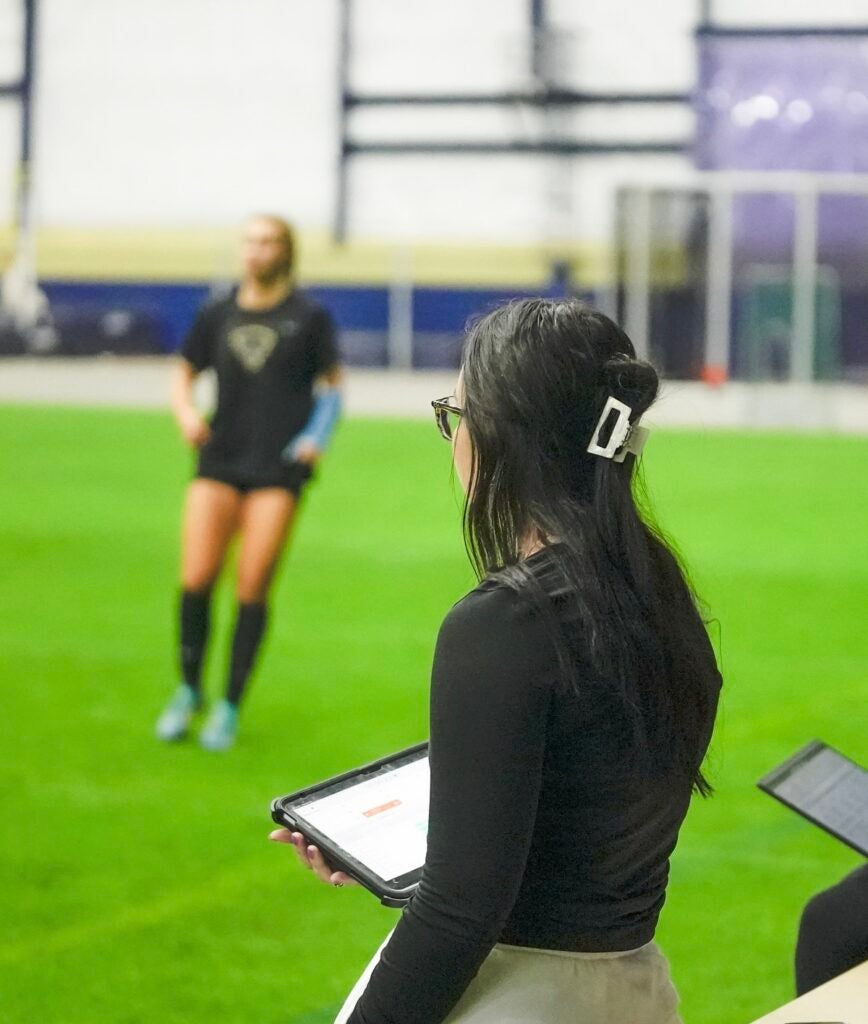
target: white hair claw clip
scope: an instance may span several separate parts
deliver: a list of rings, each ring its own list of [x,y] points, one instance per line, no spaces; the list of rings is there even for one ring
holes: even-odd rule
[[[629,422],[633,410],[628,405],[610,396],[607,400],[587,448],[588,453],[618,462],[623,462],[628,452],[638,456],[644,447],[649,433],[648,429]],[[600,444],[600,434],[613,411],[617,411],[618,416],[605,446]]]

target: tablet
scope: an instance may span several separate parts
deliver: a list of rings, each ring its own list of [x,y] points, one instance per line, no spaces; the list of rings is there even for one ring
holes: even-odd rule
[[[777,799],[863,855],[868,857],[868,771],[830,746],[820,741],[812,741],[777,768],[758,781],[759,788]]]
[[[345,871],[388,906],[405,906],[420,880],[426,854],[429,801],[428,743],[425,742],[318,784],[272,801],[271,814],[275,822],[293,831],[298,831],[321,850],[325,858],[335,869]]]

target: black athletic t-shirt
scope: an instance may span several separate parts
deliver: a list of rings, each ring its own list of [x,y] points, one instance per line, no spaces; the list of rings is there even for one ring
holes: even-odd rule
[[[655,772],[632,768],[632,731],[613,684],[583,672],[577,688],[561,686],[550,633],[526,596],[487,580],[460,601],[446,617],[438,638],[432,674],[430,717],[431,798],[427,855],[422,880],[349,1019],[349,1024],[438,1024],[448,1016],[496,942],[535,948],[587,952],[627,951],[651,941],[665,896],[669,861],[691,798],[691,782],[668,766],[668,751],[655,751]],[[679,682],[685,701],[694,693],[703,712],[703,751],[710,738],[721,681],[715,658],[701,619],[685,587],[671,609],[695,635],[696,675]],[[565,619],[571,602],[558,592],[557,562],[544,550],[527,561]],[[576,621],[570,643],[581,667],[590,641]]]
[[[237,291],[204,305],[182,347],[180,355],[199,371],[212,367],[217,374],[217,406],[211,422],[211,438],[200,454],[208,464],[219,464],[224,470],[252,478],[272,472],[281,462],[281,453],[290,440],[303,429],[312,411],[314,379],[336,365],[339,357],[333,324],[328,312],[298,290],[267,310],[244,310],[237,304]]]

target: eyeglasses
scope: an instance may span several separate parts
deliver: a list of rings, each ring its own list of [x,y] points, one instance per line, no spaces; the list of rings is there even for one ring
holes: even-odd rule
[[[435,419],[441,436],[448,441],[452,441],[458,426],[458,422],[462,414],[461,408],[454,404],[455,398],[451,395],[444,398],[432,401]]]

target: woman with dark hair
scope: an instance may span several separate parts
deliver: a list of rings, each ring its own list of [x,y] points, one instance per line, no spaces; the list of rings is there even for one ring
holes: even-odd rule
[[[224,751],[235,742],[239,707],[265,630],[268,590],[293,525],[302,491],[327,444],[340,410],[340,367],[332,322],[326,311],[294,287],[294,243],[291,227],[279,217],[261,214],[248,220],[242,246],[243,277],[238,288],[225,298],[205,304],[185,342],[172,378],[172,409],[185,442],[198,451],[197,471],[187,491],[183,526],[179,636],[181,683],[156,725],[157,737],[170,742],[185,737],[196,712],[202,707],[201,672],[209,631],[211,593],[233,536],[240,535],[237,580],[238,609],[224,699],[215,705],[199,737],[203,747]],[[217,408],[209,424],[194,404],[195,378],[209,366],[217,372]]]
[[[612,320],[574,301],[527,300],[493,311],[469,332],[455,397],[434,403],[441,431],[452,443],[454,465],[467,494],[464,518],[467,547],[481,582],[449,612],[439,634],[432,676],[430,736],[431,797],[427,856],[421,883],[397,926],[350,995],[338,1021],[353,1024],[437,1024],[442,1021],[502,1024],[677,1024],[678,1002],[666,961],[652,941],[666,890],[669,860],[693,792],[711,793],[701,769],[715,718],[721,680],[703,622],[678,561],[659,533],[644,520],[634,498],[635,460],[646,434],[639,421],[657,395],[658,377]],[[294,845],[300,860],[326,882],[342,886],[352,879],[331,869],[301,834],[278,830],[271,837]]]

